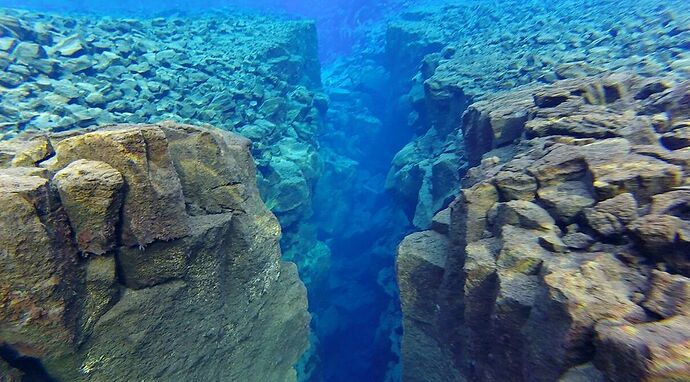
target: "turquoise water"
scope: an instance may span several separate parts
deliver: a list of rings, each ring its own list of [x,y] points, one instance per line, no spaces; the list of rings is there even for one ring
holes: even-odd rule
[[[681,80],[690,78],[690,4],[685,1],[560,0],[556,1],[467,1],[339,0],[326,2],[301,0],[79,1],[0,0],[0,13],[22,21],[21,29],[0,20],[3,36],[40,45],[42,50],[17,59],[15,41],[6,53],[1,89],[16,89],[0,94],[0,138],[9,139],[27,130],[67,131],[105,123],[146,123],[170,119],[237,132],[253,140],[261,197],[282,223],[282,258],[296,262],[308,292],[311,321],[311,346],[295,367],[302,381],[399,381],[402,322],[395,270],[396,247],[407,233],[431,227],[434,214],[446,208],[456,195],[469,164],[464,149],[473,144],[456,135],[464,109],[475,100],[520,87],[618,70],[648,76],[668,76]],[[26,381],[52,380],[38,371]],[[24,92],[17,91],[28,82],[36,86]]]

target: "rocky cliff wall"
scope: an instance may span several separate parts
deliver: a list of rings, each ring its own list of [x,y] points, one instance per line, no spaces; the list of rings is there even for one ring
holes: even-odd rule
[[[313,213],[314,187],[323,170],[323,160],[319,154],[319,135],[328,105],[327,97],[319,92],[321,85],[315,23],[234,10],[168,14],[164,17],[114,18],[88,14],[69,14],[61,15],[2,9],[0,13],[0,65],[5,73],[0,79],[0,139],[7,139],[26,131],[66,131],[110,123],[155,123],[167,119],[200,125],[210,125],[237,133],[252,140],[251,151],[256,164],[259,191],[268,208],[278,217],[283,230],[282,245],[284,258],[297,264],[305,284],[321,290],[328,274],[330,253],[328,246],[317,237],[317,230],[310,220]],[[203,161],[214,160],[210,154]]]
[[[562,81],[546,86],[534,86],[486,98],[470,106],[463,118],[462,130],[466,142],[476,143],[467,149],[469,161],[478,164],[465,175],[460,193],[450,207],[435,215],[431,230],[409,235],[399,246],[397,266],[404,318],[403,356],[403,381],[651,381],[686,380],[690,374],[690,291],[688,184],[690,136],[688,129],[690,83],[617,74]]]
[[[389,69],[399,83],[398,94],[406,94],[401,101],[410,106],[406,125],[415,135],[395,157],[388,175],[387,188],[396,198],[419,229],[428,229],[434,215],[454,198],[467,165],[466,148],[473,146],[474,142],[464,142],[460,128],[463,111],[472,103],[498,92],[533,83],[552,83],[559,80],[595,75],[611,71],[633,71],[643,76],[666,75],[682,79],[690,79],[690,57],[687,52],[690,41],[690,9],[685,1],[670,1],[659,7],[659,2],[647,0],[624,3],[612,1],[568,1],[547,4],[542,1],[503,1],[499,4],[484,4],[477,2],[462,4],[421,5],[410,7],[389,25],[386,43]]]
[[[278,244],[281,231],[277,219],[266,209],[258,193],[249,140],[232,133],[172,123],[149,125],[117,125],[57,134],[33,133],[0,143],[0,357],[1,380],[20,381],[22,374],[42,380],[74,381],[193,380],[260,381],[295,381],[293,366],[308,344],[309,319],[305,291],[294,264],[282,261]]]

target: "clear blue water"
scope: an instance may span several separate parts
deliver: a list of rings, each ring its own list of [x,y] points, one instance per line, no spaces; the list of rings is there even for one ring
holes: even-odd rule
[[[313,351],[305,356],[302,367],[313,370],[301,376],[313,382],[366,381],[399,381],[400,312],[394,273],[396,246],[404,235],[415,229],[411,223],[416,204],[394,198],[385,188],[386,177],[395,154],[419,133],[409,121],[410,107],[407,92],[423,55],[407,67],[384,49],[386,22],[399,16],[402,9],[464,2],[456,1],[354,0],[198,0],[194,1],[136,0],[0,0],[0,7],[21,8],[67,14],[143,18],[176,16],[193,18],[206,11],[217,9],[245,9],[290,18],[316,19],[323,91],[331,97],[331,112],[326,117],[319,143],[323,153],[334,153],[358,162],[355,174],[347,180],[350,192],[343,194],[334,189],[336,181],[315,184],[314,214],[309,222],[317,238],[330,248],[330,262],[325,281],[307,283],[313,322]],[[525,2],[533,5],[533,15],[567,19],[574,9],[587,13],[587,5],[598,1]],[[511,10],[499,1],[472,1],[485,7],[477,9],[483,20],[511,19]],[[611,29],[635,12],[620,1],[602,0],[598,3],[607,3],[619,19],[611,20]],[[537,38],[538,30],[522,31],[527,49],[569,43]],[[495,81],[498,85],[482,85],[484,91],[498,91],[525,84],[525,77],[516,76]],[[493,26],[478,23],[468,27],[476,34]],[[364,115],[372,116],[378,130],[371,133],[372,125],[357,118]],[[462,40],[462,32],[440,37],[439,41]],[[429,25],[430,29],[452,32],[452,28]],[[421,16],[412,11],[402,17],[411,20]],[[548,47],[537,53],[547,62]],[[538,16],[526,27],[540,25]],[[333,215],[343,209],[346,215],[334,219]],[[626,47],[632,55],[646,53],[633,51],[635,47]],[[291,243],[284,241],[284,252],[289,252]],[[505,72],[520,72],[520,68],[510,67]],[[583,47],[567,46],[574,52]],[[605,35],[590,38],[609,38]],[[489,77],[497,73],[485,73]]]

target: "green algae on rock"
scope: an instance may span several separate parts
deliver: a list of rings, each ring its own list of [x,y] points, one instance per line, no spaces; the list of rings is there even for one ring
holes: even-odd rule
[[[40,360],[49,376],[62,381],[110,380],[115,381],[149,380],[174,381],[195,378],[202,380],[295,381],[293,365],[307,347],[309,315],[306,309],[306,292],[293,264],[280,261],[280,225],[259,198],[249,140],[231,133],[169,122],[155,125],[114,125],[88,131],[43,135],[55,150],[55,156],[36,163],[49,171],[32,173],[16,166],[0,170],[0,221],[1,266],[0,283],[0,340],[19,354]],[[6,142],[6,146],[27,147],[22,136]],[[203,179],[189,169],[204,168]],[[203,162],[208,153],[213,153],[214,162]],[[9,158],[22,153],[7,150]]]

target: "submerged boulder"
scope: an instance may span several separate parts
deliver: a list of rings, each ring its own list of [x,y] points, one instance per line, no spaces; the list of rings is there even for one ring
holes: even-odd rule
[[[171,123],[153,125],[116,125],[66,135],[44,134],[57,154],[32,172],[18,166],[0,170],[0,245],[2,249],[0,283],[0,340],[7,353],[32,358],[51,379],[69,381],[189,380],[296,381],[293,365],[306,348],[309,318],[306,308],[306,293],[293,264],[281,261],[279,248],[280,226],[259,197],[248,141],[231,133]],[[5,358],[0,367],[11,375],[31,374],[35,371]],[[10,142],[22,143],[21,136]]]

